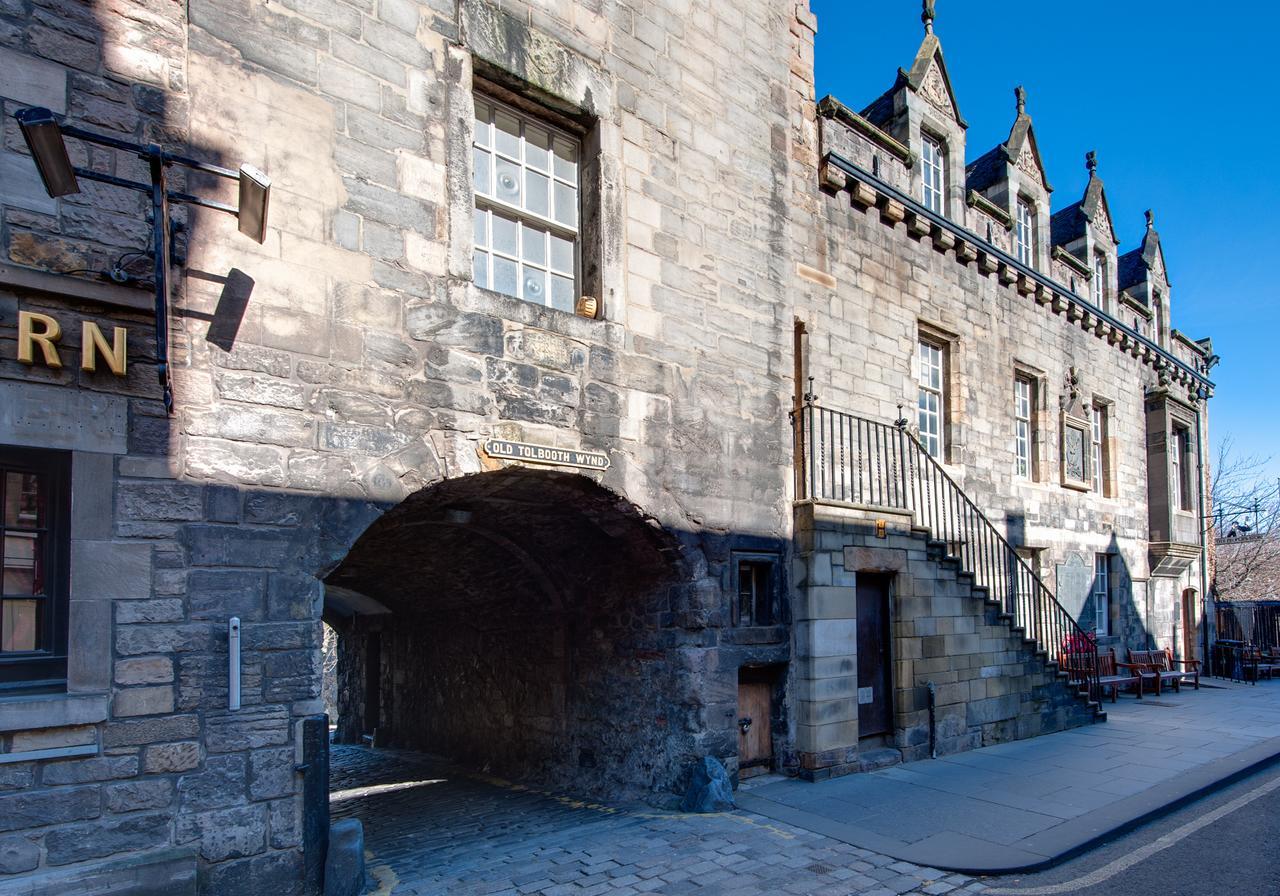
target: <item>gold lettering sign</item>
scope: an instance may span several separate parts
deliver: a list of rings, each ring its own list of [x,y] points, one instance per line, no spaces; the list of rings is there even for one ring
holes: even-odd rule
[[[63,366],[55,345],[61,336],[61,326],[55,319],[47,315],[33,312],[18,311],[18,349],[17,358],[20,363],[34,365],[34,347],[38,345],[42,353],[44,362],[49,368],[59,369]]]
[[[115,376],[124,377],[127,371],[127,329],[117,326],[113,328],[113,342],[109,347],[102,332],[96,324],[88,320],[82,322],[81,370],[95,372],[97,368],[97,360],[100,352],[104,357],[108,367]]]
[[[485,451],[489,456],[497,459],[549,465],[568,466],[596,470],[608,469],[610,462],[609,457],[602,453],[565,449],[494,439],[490,439],[485,444]]]
[[[32,366],[36,364],[37,350],[44,365],[53,369],[61,369],[64,365],[56,347],[62,336],[62,328],[58,321],[50,315],[28,311],[19,311],[17,322],[17,361]],[[124,377],[127,373],[127,328],[114,326],[110,344],[98,324],[85,320],[81,327],[81,370],[96,373],[100,359],[115,376]]]

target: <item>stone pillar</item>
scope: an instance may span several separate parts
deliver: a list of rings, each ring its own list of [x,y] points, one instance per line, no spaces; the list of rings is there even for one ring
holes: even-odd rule
[[[856,577],[843,569],[844,536],[839,527],[819,527],[815,522],[811,505],[797,508],[796,528],[800,549],[796,557],[796,591],[793,607],[795,641],[797,718],[796,742],[802,778],[816,780],[857,770],[858,746]]]

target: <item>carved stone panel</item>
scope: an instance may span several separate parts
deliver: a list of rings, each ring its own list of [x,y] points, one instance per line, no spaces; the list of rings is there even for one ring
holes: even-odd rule
[[[955,110],[948,90],[937,63],[935,61],[928,69],[922,81],[920,95],[934,107],[955,119]]]

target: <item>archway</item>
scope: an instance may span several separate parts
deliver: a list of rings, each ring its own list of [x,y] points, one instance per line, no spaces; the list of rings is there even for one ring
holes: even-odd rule
[[[326,578],[325,618],[339,633],[337,740],[354,743],[370,735],[377,744],[437,753],[511,777],[529,777],[582,792],[665,786],[687,758],[696,708],[682,703],[678,664],[662,629],[687,578],[677,539],[624,499],[583,476],[553,471],[510,468],[442,481],[413,495],[373,523]]]

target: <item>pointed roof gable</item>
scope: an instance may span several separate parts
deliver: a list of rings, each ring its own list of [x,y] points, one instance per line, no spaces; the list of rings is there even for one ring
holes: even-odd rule
[[[1096,229],[1108,235],[1114,244],[1120,243],[1115,233],[1102,179],[1097,174],[1097,160],[1095,152],[1091,151],[1086,154],[1086,162],[1089,172],[1089,178],[1082,204],[1082,213]]]
[[[981,192],[999,181],[1004,173],[1001,163],[1006,162],[1015,166],[1033,178],[1048,192],[1052,192],[1053,188],[1047,179],[1034,131],[1032,119],[1026,111],[1026,92],[1020,85],[1015,91],[1017,111],[1008,139],[980,157],[966,168],[968,187]]]
[[[946,65],[940,41],[933,32],[930,20],[927,24],[927,33],[909,70],[899,70],[898,85],[904,83],[938,110],[950,116],[963,128],[967,128],[967,123],[960,113],[957,100]]]
[[[1118,261],[1118,286],[1122,291],[1147,281],[1151,272],[1168,283],[1167,270],[1158,234],[1154,228],[1154,217],[1151,209],[1145,212],[1147,228],[1140,246],[1121,256]]]
[[[926,35],[919,48],[910,69],[899,69],[893,86],[861,111],[861,116],[882,128],[892,119],[894,112],[894,98],[904,88],[908,88],[928,102],[932,106],[953,119],[963,128],[968,128],[967,123],[960,114],[957,100],[946,65],[939,39],[933,32],[934,0],[924,0],[924,10],[921,19],[925,26]]]

